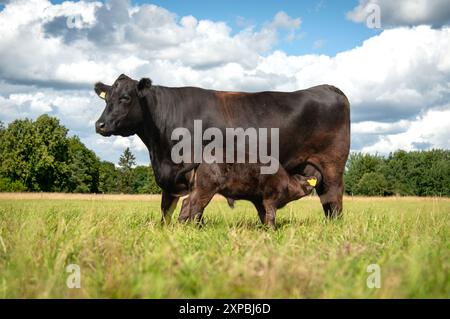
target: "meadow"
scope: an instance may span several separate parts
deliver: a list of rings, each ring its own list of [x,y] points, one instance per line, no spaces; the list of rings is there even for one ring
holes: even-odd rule
[[[290,204],[277,213],[277,230],[266,229],[260,225],[254,208],[246,202],[238,202],[232,211],[221,197],[214,200],[205,211],[205,224],[202,228],[191,224],[181,225],[176,222],[164,226],[160,224],[159,196],[101,195],[27,194],[4,194],[0,195],[0,298],[449,298],[450,291],[450,199],[403,197],[380,198],[346,197],[344,201],[344,218],[336,221],[326,221],[317,197],[307,197]],[[66,268],[70,263],[80,266],[80,288],[71,289],[65,284],[69,274]],[[368,288],[367,278],[372,274],[366,270],[372,263],[380,266],[381,288]]]

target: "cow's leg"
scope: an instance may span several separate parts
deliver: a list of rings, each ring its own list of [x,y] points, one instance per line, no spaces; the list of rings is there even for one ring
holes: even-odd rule
[[[163,191],[162,194],[161,206],[161,210],[162,214],[161,223],[166,223],[170,222],[173,213],[176,207],[178,201],[178,197],[172,196],[169,192]]]
[[[263,201],[263,204],[265,211],[264,225],[274,229],[275,227],[276,208],[273,202],[268,200],[264,200],[266,201]]]
[[[341,173],[341,171],[334,168],[327,168],[322,171],[322,181],[321,186],[317,188],[317,192],[320,198],[325,214],[327,218],[336,218],[342,216],[342,202],[344,189],[343,176],[343,169]]]
[[[266,213],[263,203],[259,201],[254,201],[253,203],[255,207],[257,210],[259,218],[262,224],[265,224],[265,219]]]

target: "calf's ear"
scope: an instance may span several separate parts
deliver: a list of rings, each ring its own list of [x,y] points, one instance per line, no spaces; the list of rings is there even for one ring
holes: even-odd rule
[[[152,85],[152,81],[148,78],[143,78],[138,82],[137,89],[138,95],[139,97],[143,97],[148,94]]]
[[[98,82],[97,84],[96,82],[94,89],[96,93],[100,98],[105,99],[106,99],[107,93],[111,88],[111,86],[103,84],[102,82]]]

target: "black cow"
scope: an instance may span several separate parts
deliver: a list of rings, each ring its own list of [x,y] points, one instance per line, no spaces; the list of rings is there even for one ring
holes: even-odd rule
[[[100,82],[95,85],[95,92],[106,101],[106,107],[96,124],[96,131],[104,136],[116,135],[127,136],[137,134],[148,148],[157,183],[163,189],[161,206],[163,219],[172,212],[179,197],[189,193],[189,183],[184,174],[199,165],[185,163],[177,164],[171,160],[171,149],[178,142],[171,139],[171,134],[175,128],[184,127],[193,132],[194,119],[202,119],[204,128],[215,127],[223,131],[227,128],[279,128],[279,162],[290,175],[318,176],[317,191],[327,217],[340,216],[342,211],[343,181],[344,168],[348,156],[350,143],[350,107],[348,99],[338,88],[326,84],[293,92],[273,92],[269,91],[253,93],[214,91],[193,87],[172,88],[161,86],[153,86],[151,80],[145,78],[137,81],[121,74],[111,87]]]

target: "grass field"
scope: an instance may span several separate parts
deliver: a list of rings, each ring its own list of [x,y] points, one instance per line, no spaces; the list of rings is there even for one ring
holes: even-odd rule
[[[101,196],[26,194],[0,194],[0,298],[234,298],[333,298],[337,297],[368,298],[448,298],[450,294],[450,200],[433,198],[345,198],[344,219],[326,223],[317,197],[304,198],[279,211],[277,217],[278,228],[274,231],[261,228],[254,208],[245,202],[238,202],[234,210],[229,209],[224,200],[214,199],[205,212],[206,225],[202,228],[174,223],[164,227],[160,225],[159,198],[154,196]],[[81,289],[69,289],[65,283],[69,275],[65,267],[70,264],[80,265]],[[366,283],[368,276],[367,267],[371,264],[379,264],[381,271],[381,288],[369,289]]]

